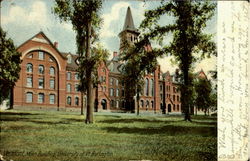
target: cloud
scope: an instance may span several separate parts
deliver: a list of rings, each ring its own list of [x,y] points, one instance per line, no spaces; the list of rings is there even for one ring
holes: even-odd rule
[[[45,3],[41,1],[34,1],[31,6],[26,8],[15,5],[10,7],[10,9],[7,15],[2,15],[2,24],[5,25],[12,23],[13,23],[16,25],[24,27],[26,26],[30,26],[30,24],[35,24],[40,26],[41,27],[47,27],[51,26],[51,22],[49,18],[48,19],[47,7]]]
[[[108,37],[113,37],[117,35],[118,34],[113,32],[115,31],[112,30],[113,25],[112,27],[112,22],[118,20],[120,15],[120,13],[119,15],[121,9],[126,8],[130,5],[129,3],[125,2],[119,2],[115,4],[114,4],[111,9],[111,12],[104,14],[102,16],[104,22],[102,28],[100,32],[100,36],[101,38]]]

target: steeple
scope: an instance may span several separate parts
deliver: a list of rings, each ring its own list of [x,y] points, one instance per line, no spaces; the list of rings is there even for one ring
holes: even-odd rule
[[[126,16],[123,29],[124,30],[128,29],[134,31],[132,30],[136,30],[136,28],[135,28],[133,20],[131,10],[129,6],[127,9],[127,11]]]
[[[120,52],[122,51],[125,46],[126,43],[133,44],[137,41],[137,37],[138,37],[140,33],[139,32],[135,27],[134,24],[131,11],[130,6],[129,8],[128,6],[127,11],[124,24],[123,29],[119,34],[120,40]]]

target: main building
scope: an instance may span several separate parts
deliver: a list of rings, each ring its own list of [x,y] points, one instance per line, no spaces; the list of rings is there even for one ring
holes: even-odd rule
[[[46,35],[42,32],[40,32],[19,46],[18,51],[22,53],[21,60],[22,58],[20,77],[14,89],[14,108],[41,108],[63,110],[80,110],[81,101],[86,107],[86,96],[83,95],[78,91],[79,79],[77,71],[77,55],[61,52],[58,49],[58,42],[52,43]],[[159,64],[153,73],[147,73],[145,76],[144,92],[140,98],[140,110],[143,111],[165,112],[174,113],[181,113],[180,93],[178,90],[178,81],[176,77],[168,72],[162,73]],[[120,69],[122,62],[119,61],[119,52],[113,52],[113,57],[111,60],[101,63],[98,68],[98,78],[101,80],[95,92],[95,111],[126,111],[125,106],[125,97],[124,85],[121,80],[122,76]],[[130,8],[128,8],[123,29],[119,34],[120,42],[120,51],[124,48],[122,41],[126,40],[130,43],[134,43],[137,39],[139,35],[139,31],[135,28]],[[150,49],[151,45],[146,47]]]

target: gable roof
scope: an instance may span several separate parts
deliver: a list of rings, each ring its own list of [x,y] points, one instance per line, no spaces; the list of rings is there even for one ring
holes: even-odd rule
[[[54,49],[61,55],[63,59],[68,59],[61,54],[61,53],[54,45],[46,35],[41,31],[29,39],[27,40],[16,48],[18,49],[29,41],[32,40],[36,39],[40,34],[44,39],[44,42],[41,41],[39,42],[46,43],[46,42]]]
[[[65,58],[66,56],[66,60],[68,55],[69,55],[73,58],[72,59],[71,63],[69,63],[67,62],[66,70],[72,71],[76,71],[78,68],[77,62],[76,62],[78,57],[79,56],[74,54],[62,52],[62,54]]]

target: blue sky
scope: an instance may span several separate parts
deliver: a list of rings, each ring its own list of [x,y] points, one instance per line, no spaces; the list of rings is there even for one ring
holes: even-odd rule
[[[70,23],[60,23],[59,19],[54,15],[52,13],[52,8],[55,2],[51,0],[3,0],[1,8],[1,25],[5,31],[7,31],[9,37],[13,39],[16,46],[18,46],[25,41],[41,31],[45,33],[52,42],[57,41],[59,44],[59,51],[76,53],[75,34]],[[159,5],[159,1],[148,1],[145,3],[141,1],[109,1],[104,1],[102,12],[103,24],[100,34],[100,40],[104,47],[108,49],[111,55],[113,51],[119,51],[119,42],[118,33],[122,30],[127,8],[130,5],[135,25],[137,28],[143,19],[144,11],[150,9],[157,7]],[[210,58],[196,64],[196,72],[202,68],[205,72],[209,70],[215,69],[216,58]],[[171,56],[157,59],[161,66],[162,71],[165,72],[168,70],[172,73],[177,66],[170,63]],[[216,34],[216,16],[214,16],[212,20],[208,22],[208,25],[204,32]],[[161,24],[165,24],[174,20],[170,17],[162,17],[160,21]],[[170,36],[166,38],[166,42],[172,38]],[[216,37],[213,38],[216,42]]]

